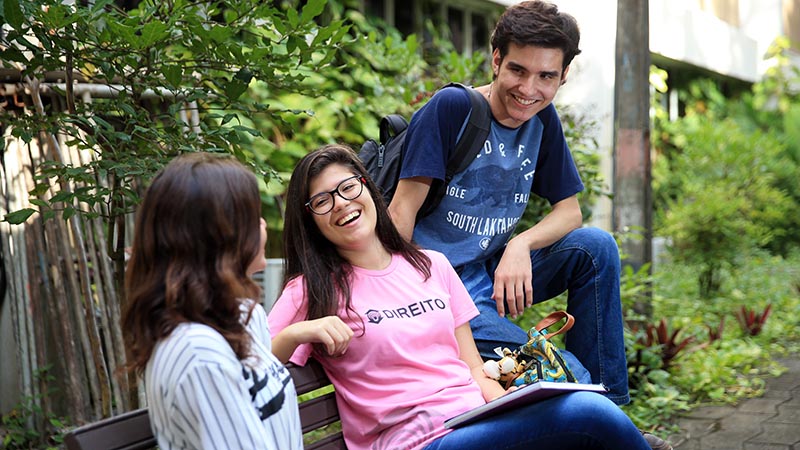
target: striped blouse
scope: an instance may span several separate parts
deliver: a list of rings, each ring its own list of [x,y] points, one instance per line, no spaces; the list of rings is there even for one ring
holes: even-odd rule
[[[145,389],[153,430],[161,450],[182,449],[249,449],[302,450],[302,436],[295,387],[288,371],[271,353],[271,340],[264,309],[257,304],[247,328],[252,337],[251,356],[244,361],[240,361],[222,335],[210,327],[195,323],[182,323],[166,338],[157,344],[145,371]]]

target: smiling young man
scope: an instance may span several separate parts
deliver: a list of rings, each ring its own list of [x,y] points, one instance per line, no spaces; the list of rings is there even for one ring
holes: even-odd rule
[[[466,170],[454,175],[438,208],[418,221],[416,216],[434,180],[444,180],[447,161],[471,109],[467,91],[454,87],[442,89],[411,118],[399,183],[389,208],[392,220],[406,239],[413,239],[419,246],[443,252],[458,272],[481,314],[469,323],[483,359],[496,358],[495,347],[514,348],[528,341],[527,333],[507,318],[519,315],[525,308],[568,291],[568,310],[576,319],[575,326],[566,334],[566,348],[587,368],[592,381],[609,387],[608,397],[617,404],[629,403],[628,383],[619,286],[620,261],[616,242],[610,234],[597,228],[581,227],[582,217],[576,194],[584,188],[566,142],[560,120],[552,102],[559,88],[566,82],[570,63],[579,52],[580,31],[574,17],[543,1],[527,1],[509,7],[497,23],[491,39],[493,82],[477,88],[489,103],[492,116],[491,130],[480,152]],[[553,209],[538,223],[526,230],[514,230],[532,193],[548,200]],[[650,434],[646,437],[654,448],[667,449],[671,446]]]

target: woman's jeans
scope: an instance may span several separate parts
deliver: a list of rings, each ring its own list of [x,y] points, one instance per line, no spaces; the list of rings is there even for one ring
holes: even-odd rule
[[[531,252],[534,305],[568,291],[567,311],[575,317],[575,324],[565,337],[566,349],[573,354],[588,371],[592,383],[602,383],[609,389],[608,398],[618,405],[629,403],[627,367],[623,334],[623,322],[619,289],[620,277],[620,261],[617,244],[610,234],[600,229],[588,227],[574,230],[553,245]],[[494,272],[502,255],[498,254],[490,260],[458,267],[460,276],[481,314],[469,323],[477,346],[483,359],[499,359],[493,350],[497,347],[516,348],[528,341],[527,330],[523,330],[506,318],[498,316],[496,302],[492,299]],[[576,367],[576,376],[582,381],[589,381],[579,375],[583,371]],[[568,365],[573,366],[574,360],[568,360]]]
[[[506,449],[548,449],[571,450],[587,449],[602,450],[651,450],[649,446],[631,420],[612,402],[604,396],[590,392],[574,392],[517,408],[456,429],[426,446],[423,450]]]

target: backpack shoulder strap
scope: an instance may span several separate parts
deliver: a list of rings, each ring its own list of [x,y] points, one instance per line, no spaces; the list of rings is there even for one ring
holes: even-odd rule
[[[466,86],[460,83],[451,82],[444,86],[457,86],[466,90],[470,96],[471,110],[468,121],[461,135],[456,144],[454,151],[449,160],[446,172],[445,185],[449,183],[454,175],[466,169],[481,149],[489,132],[491,124],[491,114],[489,105],[484,96],[471,87]]]
[[[386,144],[390,138],[398,135],[407,128],[408,124],[405,118],[398,114],[389,114],[381,119],[379,127],[380,136],[379,136],[381,144]]]
[[[448,160],[444,180],[433,180],[427,197],[417,214],[416,221],[431,213],[439,203],[445,194],[445,187],[451,182],[455,174],[464,170],[474,159],[483,146],[491,126],[491,114],[488,102],[474,89],[459,83],[449,83],[442,87],[455,86],[463,88],[469,93],[471,108],[467,122]]]

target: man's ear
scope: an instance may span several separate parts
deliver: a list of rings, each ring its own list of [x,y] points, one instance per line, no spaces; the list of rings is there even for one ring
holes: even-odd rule
[[[500,50],[497,48],[492,51],[492,63],[493,79],[498,76],[500,67],[502,63],[502,57],[500,54]]]
[[[567,76],[570,68],[569,64],[563,71],[562,73],[560,85],[564,86],[563,85],[567,82]]]

